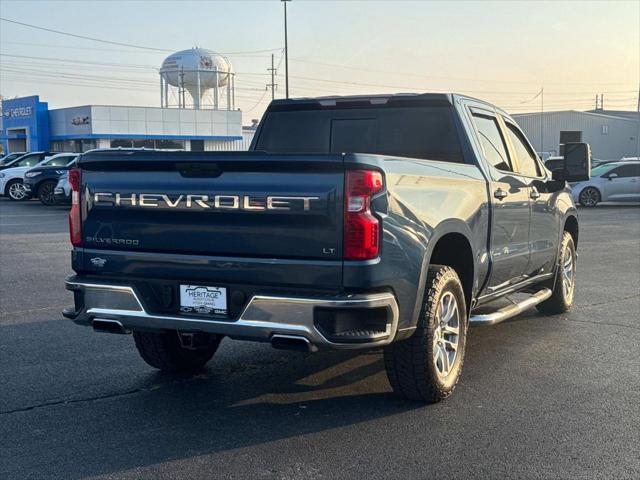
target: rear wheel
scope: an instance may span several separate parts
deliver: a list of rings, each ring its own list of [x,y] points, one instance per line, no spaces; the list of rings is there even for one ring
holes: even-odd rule
[[[557,263],[554,283],[551,297],[537,305],[537,309],[541,312],[550,315],[563,313],[569,310],[573,303],[575,291],[577,257],[572,235],[565,231],[563,235],[559,258]]]
[[[595,207],[601,200],[601,195],[599,191],[594,187],[587,187],[581,191],[579,197],[579,202],[582,206],[587,207]]]
[[[38,197],[41,203],[48,206],[55,204],[55,199],[54,192],[57,182],[53,181],[45,181],[39,186],[38,191]]]
[[[134,331],[133,336],[139,354],[147,364],[158,369],[169,372],[194,372],[203,367],[213,356],[217,350],[222,337],[217,335],[209,334],[194,334],[190,337],[186,337],[177,331],[157,332],[148,332]],[[185,338],[192,339],[189,343],[185,342]],[[197,337],[197,341],[192,340]]]
[[[6,189],[6,193],[10,200],[15,201],[23,201],[29,199],[23,183],[21,179],[15,179],[7,183]]]
[[[459,277],[451,267],[434,265],[429,268],[423,306],[415,333],[408,339],[390,344],[384,348],[385,366],[390,383],[395,393],[405,398],[430,403],[438,402],[451,394],[459,380],[464,358],[468,320],[463,289]]]

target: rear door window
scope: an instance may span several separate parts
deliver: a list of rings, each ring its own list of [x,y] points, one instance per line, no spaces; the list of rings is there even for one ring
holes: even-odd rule
[[[511,172],[513,171],[507,151],[506,144],[498,126],[497,119],[491,116],[473,113],[473,117],[484,152],[486,161],[499,170]]]
[[[541,175],[540,169],[536,158],[536,154],[532,151],[530,147],[524,138],[523,134],[513,125],[509,122],[505,122],[507,126],[507,130],[518,160],[519,169],[521,174],[531,177],[540,177]]]
[[[640,176],[640,165],[622,165],[613,170],[608,174],[615,173],[621,178],[624,178]]]

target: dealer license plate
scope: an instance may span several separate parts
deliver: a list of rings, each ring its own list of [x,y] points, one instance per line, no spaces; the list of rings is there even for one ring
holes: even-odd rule
[[[180,311],[184,313],[209,314],[216,314],[227,315],[227,293],[226,288],[220,287],[193,285],[180,285]]]

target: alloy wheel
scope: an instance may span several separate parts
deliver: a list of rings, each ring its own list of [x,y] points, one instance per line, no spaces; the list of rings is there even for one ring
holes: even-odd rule
[[[599,194],[597,190],[593,188],[585,188],[580,194],[580,203],[588,207],[593,207],[598,203],[599,199]]]
[[[458,353],[458,347],[460,336],[460,315],[456,298],[451,292],[446,292],[440,300],[436,314],[436,320],[437,324],[434,330],[433,339],[433,361],[438,375],[442,378],[447,377],[455,365]]]
[[[13,182],[9,187],[8,193],[11,199],[18,201],[24,200],[27,196],[26,191],[22,182]]]
[[[573,297],[575,284],[575,256],[571,248],[567,244],[563,257],[563,273],[562,277],[563,293],[566,301],[570,304]]]
[[[54,193],[54,185],[51,183],[46,183],[40,188],[38,196],[41,202],[46,205],[51,205],[55,202]]]

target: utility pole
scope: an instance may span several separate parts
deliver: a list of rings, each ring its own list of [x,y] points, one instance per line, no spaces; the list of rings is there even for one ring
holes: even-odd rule
[[[604,110],[604,95],[605,94],[601,93],[600,100],[600,109],[601,111]]]
[[[541,112],[540,119],[541,139],[540,152],[543,156],[544,148],[544,95],[544,90],[542,86],[540,93],[541,99]]]
[[[288,46],[287,11],[287,2],[292,0],[281,0],[284,5],[284,24],[285,46],[285,90],[286,98],[289,99],[289,81],[288,72],[289,74],[288,67]]]
[[[638,85],[638,105],[636,108],[636,112],[638,115],[638,119],[637,117],[638,124],[636,130],[636,157],[639,161],[640,159],[640,82]]]
[[[277,84],[275,84],[275,79],[276,69],[274,65],[274,54],[271,54],[271,68],[266,69],[271,72],[271,83],[266,85],[267,90],[270,86],[271,90],[272,100],[276,99],[275,98],[275,91],[277,88]]]

